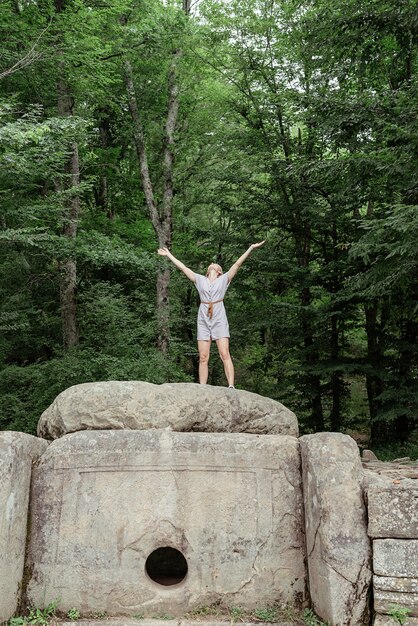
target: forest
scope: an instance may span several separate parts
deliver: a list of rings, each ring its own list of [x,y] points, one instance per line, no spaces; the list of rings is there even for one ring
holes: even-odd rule
[[[231,331],[231,349],[238,387],[277,399],[297,414],[302,432],[345,431],[384,456],[417,455],[418,214],[418,92],[417,88],[418,0],[194,0],[3,0],[0,4],[0,429],[35,433],[39,416],[62,390],[76,383],[103,380],[142,380],[156,383],[197,381],[196,317],[199,300],[194,284],[155,251],[163,246],[199,274],[215,261],[227,270],[251,244],[266,239],[264,246],[251,254],[229,287],[225,302]],[[213,345],[208,383],[225,386],[223,366]]]

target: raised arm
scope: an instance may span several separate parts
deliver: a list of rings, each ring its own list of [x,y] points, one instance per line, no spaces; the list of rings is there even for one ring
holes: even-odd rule
[[[192,282],[195,282],[195,274],[192,270],[187,267],[180,261],[166,248],[161,248],[157,250],[159,255],[168,257],[176,267],[180,269]]]
[[[242,264],[254,249],[261,247],[265,243],[265,239],[262,242],[251,245],[248,249],[231,267],[228,272],[228,281],[230,282],[234,277]]]

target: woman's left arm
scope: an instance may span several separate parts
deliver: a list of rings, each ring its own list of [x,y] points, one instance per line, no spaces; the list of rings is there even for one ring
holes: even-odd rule
[[[242,264],[254,249],[261,247],[265,242],[265,240],[261,241],[263,242],[252,244],[248,249],[231,267],[228,272],[228,282],[230,282],[234,277]]]

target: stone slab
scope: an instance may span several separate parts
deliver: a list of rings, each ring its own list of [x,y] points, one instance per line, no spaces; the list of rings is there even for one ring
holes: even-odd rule
[[[131,619],[116,619],[96,620],[80,619],[76,621],[60,620],[53,620],[59,626],[224,626],[227,624],[231,626],[231,618],[222,620],[218,620],[203,618],[199,620],[179,619]],[[268,622],[269,626],[295,626],[295,622]],[[260,622],[247,622],[239,620],[239,626],[260,626]]]
[[[418,617],[418,594],[393,592],[376,589],[374,593],[374,609],[380,613],[387,613],[394,604],[410,610],[410,617]]]
[[[374,619],[373,626],[399,626],[399,621],[394,618],[387,615],[376,614]],[[418,626],[418,618],[414,617],[408,617],[402,626]]]
[[[400,463],[380,461],[363,461],[362,463],[364,468],[371,474],[375,476],[380,476],[383,478],[390,478],[394,480],[399,480],[401,481],[405,479],[412,480],[418,480],[418,461],[407,463]]]
[[[231,619],[218,620],[203,618],[199,620],[177,619],[131,619],[119,619],[93,620],[82,619],[75,621],[53,620],[59,626],[152,626],[220,626],[231,625]],[[269,622],[270,626],[295,626],[295,622],[282,621],[280,622]],[[260,626],[260,622],[239,621],[239,626]]]
[[[363,471],[357,446],[351,437],[338,433],[319,433],[300,437],[302,465],[310,594],[314,610],[323,620],[339,626],[352,626],[368,623],[368,596],[371,580],[371,547],[367,532],[366,512],[362,491]]]
[[[48,603],[59,597],[62,612],[75,607],[83,614],[102,611],[114,616],[142,613],[148,615],[167,613],[175,616],[215,602],[252,608],[277,602],[298,605],[306,599],[305,549],[299,449],[298,439],[289,436],[207,433],[177,433],[163,430],[117,431],[85,431],[67,435],[51,443],[34,474],[32,489],[32,515],[35,520],[29,542],[27,569],[31,574],[27,589],[28,603],[37,606]],[[151,580],[145,570],[146,559],[155,549],[166,546],[178,549],[188,562],[188,574],[181,583],[165,586]]]
[[[38,424],[38,435],[52,440],[68,433],[86,429],[168,429],[179,432],[233,432],[237,433],[298,435],[298,424],[295,414],[278,402],[251,392],[189,383],[178,383],[158,385],[139,381],[105,381],[72,386],[59,394],[52,404],[42,415]]]
[[[390,577],[385,577],[373,575],[373,582],[374,588],[379,590],[396,592],[405,593],[418,593],[418,578]],[[417,575],[418,573],[418,567],[417,569]]]
[[[27,528],[27,520],[32,462],[44,452],[48,445],[46,441],[24,433],[3,430],[0,434],[0,623],[6,621],[15,614],[20,594],[20,587],[23,575]]]
[[[416,578],[418,570],[418,540],[410,539],[377,539],[373,541],[373,568],[376,575],[382,576]]]
[[[368,504],[368,515],[369,519],[368,530],[369,536],[375,538],[418,538],[418,481],[406,479],[402,481],[379,477],[381,479],[370,481],[367,492]]]

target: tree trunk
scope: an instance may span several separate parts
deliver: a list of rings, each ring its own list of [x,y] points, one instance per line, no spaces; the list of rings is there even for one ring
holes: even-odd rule
[[[309,286],[303,286],[300,293],[301,303],[303,308],[301,318],[305,352],[305,357],[308,368],[313,367],[317,364],[319,357],[315,345],[312,329],[311,321],[306,309],[311,305],[312,298]],[[311,407],[311,425],[315,432],[324,430],[324,422],[321,393],[321,385],[319,375],[308,371],[305,376]],[[298,262],[300,267],[309,268],[310,247],[309,232],[306,232],[302,238],[297,242],[298,254]]]
[[[344,385],[341,371],[332,371],[331,378],[331,384],[332,406],[330,417],[331,430],[335,432],[339,432],[342,421],[342,397],[344,389]],[[332,315],[331,320],[331,351],[330,349],[331,360],[334,366],[338,363],[339,357],[339,325],[335,315]]]
[[[110,205],[109,199],[107,169],[106,165],[102,163],[100,168],[99,183],[96,202],[98,207],[105,213],[110,220],[114,219],[114,214]],[[99,112],[99,118],[98,122],[99,126],[100,147],[105,151],[110,146],[110,126],[109,113],[103,107]]]
[[[331,376],[331,385],[332,405],[330,417],[331,430],[335,432],[339,432],[342,424],[342,398],[344,390],[344,384],[342,371],[333,369]],[[332,297],[339,293],[341,286],[338,265],[339,260],[337,223],[333,220],[332,225],[332,258],[333,264],[331,286]],[[340,345],[340,326],[335,304],[331,306],[331,342],[330,351],[331,361],[334,367],[338,366],[340,355],[339,349]]]
[[[386,430],[385,425],[378,421],[378,416],[380,405],[378,397],[383,391],[383,382],[378,374],[381,367],[381,351],[379,341],[378,325],[377,323],[378,309],[377,302],[373,304],[365,307],[365,314],[366,322],[365,327],[367,336],[368,356],[368,363],[370,370],[366,375],[366,383],[371,429],[371,438],[372,442],[380,441],[385,438]]]
[[[71,256],[60,263],[60,300],[62,323],[63,346],[65,351],[79,343],[79,333],[77,319],[77,303],[76,299],[77,287],[77,266],[75,257]],[[68,193],[68,198],[65,202],[63,213],[63,220],[62,235],[70,240],[76,240],[80,207],[80,196],[73,190],[78,188],[80,179],[78,144],[74,141],[71,145],[71,154],[70,159],[64,170],[64,183],[59,186],[63,191]],[[72,115],[74,103],[67,84],[64,79],[59,79],[57,86],[57,104],[58,114],[65,117]]]
[[[399,374],[397,378],[401,387],[410,388],[414,383],[411,374],[414,364],[415,348],[418,335],[418,323],[412,319],[408,319],[401,327],[400,332],[402,349],[400,350],[399,365]],[[416,426],[417,420],[412,418],[410,414],[404,413],[398,415],[393,426],[393,435],[399,441],[404,442],[408,441],[410,434]]]
[[[164,141],[162,166],[164,187],[161,208],[157,204],[149,171],[144,132],[138,106],[134,87],[132,67],[129,61],[125,61],[125,79],[129,105],[134,127],[134,139],[140,170],[142,185],[151,222],[157,237],[159,247],[171,248],[172,240],[172,210],[174,192],[173,179],[173,167],[174,157],[173,153],[174,137],[178,113],[178,89],[176,77],[177,62],[181,54],[181,50],[175,50],[169,72],[168,79],[168,102]],[[170,335],[169,302],[169,294],[170,274],[169,269],[158,270],[157,279],[157,347],[164,354],[168,353]]]

